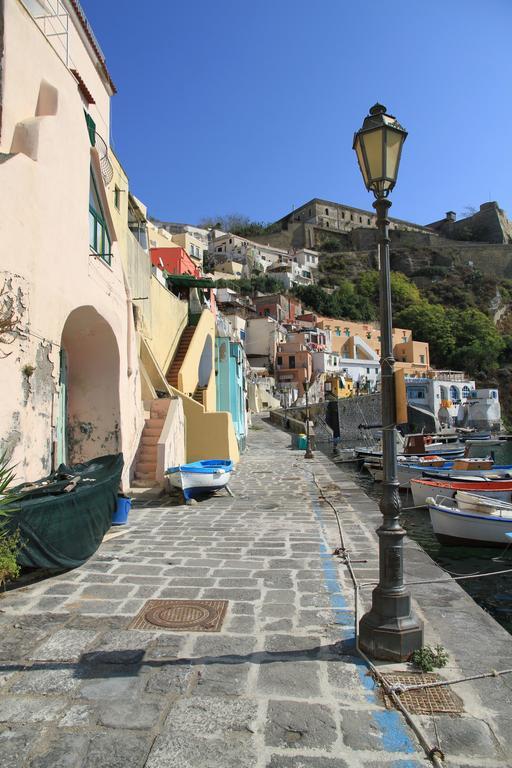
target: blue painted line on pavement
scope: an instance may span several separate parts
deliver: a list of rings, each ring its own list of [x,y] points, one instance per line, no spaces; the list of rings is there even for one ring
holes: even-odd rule
[[[340,626],[341,639],[355,646],[354,621],[354,613],[347,604],[338,575],[337,568],[326,542],[325,527],[322,511],[312,498],[313,511],[320,525],[322,539],[319,548],[324,576],[324,583],[328,593],[332,609],[336,616],[336,625]],[[405,725],[399,713],[393,710],[370,711],[371,716],[380,730],[383,749],[388,752],[393,753],[400,752],[413,753],[417,751]],[[375,682],[368,672],[367,666],[360,657],[354,656],[353,661],[356,667],[360,681],[366,692],[366,699],[373,704],[377,703]],[[398,760],[393,762],[391,768],[417,768],[420,764],[413,760]]]

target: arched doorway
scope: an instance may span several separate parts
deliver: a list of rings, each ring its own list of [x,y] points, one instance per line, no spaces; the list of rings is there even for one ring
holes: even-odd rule
[[[60,399],[57,418],[57,462],[64,461],[70,464],[82,462],[106,454],[119,452],[121,447],[119,382],[119,351],[115,336],[110,325],[92,306],[82,306],[70,313],[63,328],[61,346]]]

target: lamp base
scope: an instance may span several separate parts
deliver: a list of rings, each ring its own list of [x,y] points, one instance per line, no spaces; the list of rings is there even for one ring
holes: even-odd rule
[[[423,647],[423,624],[412,614],[410,606],[410,597],[408,593],[395,595],[383,594],[377,587],[373,594],[373,608],[361,618],[359,625],[359,644],[362,650],[369,656],[376,659],[406,662],[414,651]]]

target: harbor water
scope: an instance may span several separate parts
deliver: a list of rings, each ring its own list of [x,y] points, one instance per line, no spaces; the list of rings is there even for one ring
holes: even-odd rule
[[[476,573],[485,573],[512,568],[512,546],[502,550],[488,547],[444,546],[437,541],[432,529],[427,509],[406,509],[414,503],[410,492],[401,492],[403,509],[401,516],[402,524],[409,534],[429,555],[433,560],[451,575],[466,575]],[[462,580],[458,582],[474,600],[497,620],[508,632],[512,634],[512,573],[478,579]],[[358,470],[354,464],[348,464],[344,468],[354,481],[373,499],[380,499],[381,483],[374,483],[370,475],[364,469]],[[496,464],[512,464],[512,442],[506,442],[501,445],[493,448]],[[486,453],[483,445],[471,451],[471,456],[482,456]]]

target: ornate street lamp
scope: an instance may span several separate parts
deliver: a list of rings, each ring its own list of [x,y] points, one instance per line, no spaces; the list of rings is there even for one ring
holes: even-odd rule
[[[304,459],[313,459],[314,455],[311,449],[310,426],[309,396],[309,382],[306,378],[304,381],[304,388],[306,403],[306,435],[307,439],[306,444],[306,451],[304,455]]]
[[[394,117],[387,114],[384,106],[376,104],[365,119],[362,128],[355,134],[353,144],[366,187],[376,198],[373,206],[376,210],[379,235],[381,358],[383,472],[383,490],[380,504],[383,520],[377,531],[379,538],[379,583],[372,593],[372,608],[362,618],[359,625],[359,642],[362,649],[375,658],[405,661],[414,650],[421,648],[423,643],[423,626],[412,614],[410,593],[404,588],[403,569],[403,540],[406,532],[398,521],[401,507],[397,474],[396,421],[392,332],[392,315],[389,246],[390,241],[388,211],[392,203],[386,198],[395,185],[398,173],[401,152],[407,133]]]

